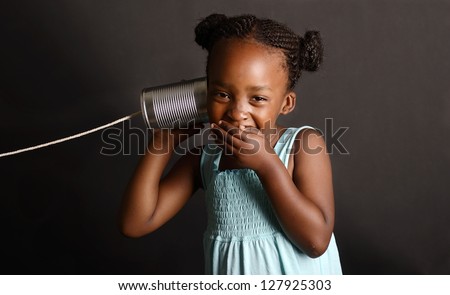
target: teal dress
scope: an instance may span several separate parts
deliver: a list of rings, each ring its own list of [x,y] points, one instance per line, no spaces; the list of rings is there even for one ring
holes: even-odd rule
[[[266,193],[256,173],[250,169],[238,169],[219,171],[219,164],[221,156],[221,150],[216,144],[208,144],[204,147],[201,159],[201,167],[202,179],[205,191],[208,220],[207,228],[204,234],[205,274],[253,274],[257,275],[274,274],[342,274],[337,246],[333,234],[328,248],[324,254],[317,258],[310,258],[289,241],[281,227],[274,213]],[[290,152],[297,134],[300,130],[311,127],[305,126],[300,128],[288,128],[282,135],[273,148],[287,168]]]

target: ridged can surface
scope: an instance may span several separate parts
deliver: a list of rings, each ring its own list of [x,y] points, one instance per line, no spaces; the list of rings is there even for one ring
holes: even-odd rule
[[[141,95],[141,106],[144,119],[148,128],[177,128],[186,126],[190,123],[203,123],[208,121],[206,105],[207,97],[207,85],[206,78],[196,78],[198,79],[189,80],[171,84],[143,89]]]

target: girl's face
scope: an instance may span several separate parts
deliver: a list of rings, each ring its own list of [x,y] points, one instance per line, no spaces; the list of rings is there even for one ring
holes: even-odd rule
[[[281,52],[275,49],[271,49],[255,42],[236,39],[222,39],[215,44],[210,54],[208,65],[208,111],[210,123],[217,123],[221,120],[228,122],[237,127],[255,127],[263,131],[270,129],[277,128],[276,121],[279,115],[288,113],[295,107],[295,93],[287,91],[288,75],[287,70],[283,67],[284,58]]]

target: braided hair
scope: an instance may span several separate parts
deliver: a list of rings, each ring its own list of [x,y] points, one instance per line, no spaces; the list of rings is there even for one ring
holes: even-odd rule
[[[297,35],[285,25],[269,19],[260,19],[252,15],[244,15],[233,17],[228,17],[222,14],[212,14],[199,22],[195,29],[195,40],[198,45],[207,50],[209,59],[209,55],[215,43],[220,39],[235,38],[245,39],[250,38],[261,44],[282,50],[286,62],[285,66],[288,72],[288,87],[291,91],[295,86],[301,74],[301,70],[312,71],[316,71],[319,67],[322,61],[323,55],[323,46],[319,31],[307,31],[303,37]]]

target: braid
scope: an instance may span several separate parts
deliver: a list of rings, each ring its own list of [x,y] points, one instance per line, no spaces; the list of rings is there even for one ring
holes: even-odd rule
[[[251,38],[260,43],[267,46],[279,49],[282,51],[285,57],[285,66],[288,72],[288,88],[293,90],[299,78],[302,70],[312,71],[316,71],[319,67],[322,61],[323,51],[323,46],[319,32],[315,31],[307,31],[304,37],[300,37],[286,26],[270,19],[259,19],[252,15],[243,15],[229,18],[222,14],[212,14],[201,21],[195,29],[195,42],[210,53],[210,52],[217,41],[223,38]]]
[[[256,17],[249,15],[243,15],[239,17],[231,17],[229,18],[221,14],[212,14],[200,22],[195,29],[196,36],[195,40],[198,45],[210,52],[215,42],[223,38],[230,38],[234,37],[239,38],[244,38],[250,35],[255,25]]]
[[[321,38],[319,32],[315,31],[306,31],[304,38],[300,38],[300,54],[302,58],[302,68],[308,71],[316,71],[319,67],[322,61],[323,57],[323,47]]]

